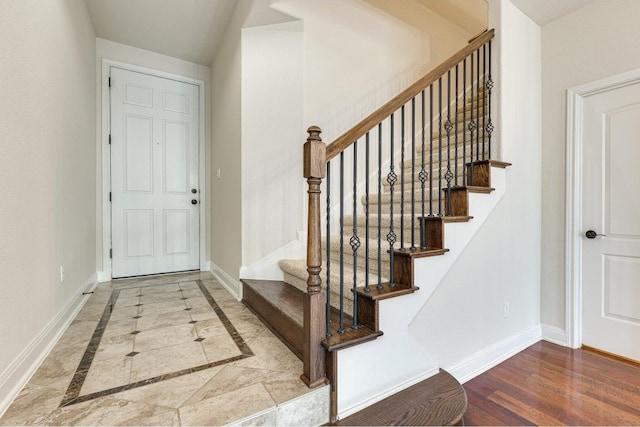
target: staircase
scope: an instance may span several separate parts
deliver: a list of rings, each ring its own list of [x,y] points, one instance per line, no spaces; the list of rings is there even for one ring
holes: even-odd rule
[[[445,238],[447,226],[473,221],[469,200],[472,194],[491,194],[493,169],[504,169],[508,163],[491,160],[492,131],[491,112],[491,40],[494,34],[492,29],[479,36],[463,49],[328,146],[321,142],[319,128],[311,126],[305,149],[305,175],[309,183],[309,231],[307,259],[280,260],[279,264],[284,276],[284,281],[243,280],[243,301],[304,363],[303,380],[311,387],[330,382],[332,394],[331,420],[336,423],[339,413],[338,352],[378,339],[385,333],[381,329],[381,303],[386,300],[410,297],[420,289],[416,284],[416,265],[425,259],[446,256]],[[461,385],[441,369],[425,380],[420,399],[401,400],[424,409],[427,401],[447,395],[443,410],[428,410],[429,414],[413,419],[440,425],[459,424],[466,409],[466,396]],[[325,215],[320,215],[321,183],[324,177]],[[353,416],[346,419],[361,420],[367,419]]]

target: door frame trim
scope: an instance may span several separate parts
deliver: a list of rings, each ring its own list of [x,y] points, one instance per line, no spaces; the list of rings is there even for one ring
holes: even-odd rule
[[[109,76],[111,67],[115,67],[130,71],[146,74],[153,76],[191,84],[198,86],[199,100],[199,128],[198,135],[199,157],[198,161],[199,201],[199,267],[201,271],[206,270],[206,238],[207,234],[206,217],[207,195],[206,168],[207,164],[206,159],[205,82],[201,80],[140,66],[104,58],[102,58],[101,70],[101,118],[100,135],[102,158],[101,172],[102,185],[98,190],[98,206],[101,206],[102,216],[102,269],[100,281],[107,281],[112,279],[112,260],[108,254],[111,247],[111,205],[108,199],[108,195],[111,190],[111,172],[109,138],[111,123],[110,114]]]
[[[584,240],[582,236],[583,231],[582,214],[582,181],[583,167],[582,158],[584,142],[582,132],[584,104],[585,99],[594,95],[634,84],[640,83],[640,69],[636,69],[582,85],[567,89],[566,170],[566,205],[565,218],[566,222],[565,237],[565,319],[566,345],[573,348],[579,348],[582,344],[582,245]]]

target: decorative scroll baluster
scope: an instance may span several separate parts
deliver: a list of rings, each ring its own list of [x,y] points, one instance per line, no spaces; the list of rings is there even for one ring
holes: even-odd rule
[[[482,48],[483,72],[483,87],[485,90],[484,95],[482,98],[482,120],[483,124],[482,129],[482,160],[486,160],[486,153],[485,149],[486,149],[485,143],[486,135],[486,101],[487,97],[486,86],[487,77],[486,62],[486,44]]]
[[[421,126],[422,130],[421,141],[421,170],[419,174],[419,178],[421,186],[421,218],[422,224],[421,228],[420,245],[423,250],[427,248],[426,235],[426,229],[424,221],[425,215],[425,184],[428,177],[425,168],[425,132],[427,131],[425,122],[426,118],[425,107],[425,93],[424,89],[421,93]]]
[[[451,71],[449,70],[447,74],[447,120],[445,124],[445,129],[447,133],[447,164],[445,176],[446,181],[447,185],[447,200],[446,215],[451,215],[451,183],[453,176],[451,169],[451,132],[453,128],[453,125],[451,121]]]
[[[417,250],[415,243],[415,154],[416,150],[415,131],[415,123],[416,119],[415,114],[415,97],[411,99],[412,111],[412,118],[411,122],[412,124],[411,128],[412,148],[411,157],[412,161],[411,174],[411,238],[411,245],[410,250],[413,251]]]
[[[405,251],[404,242],[404,228],[405,220],[404,216],[405,210],[404,202],[405,192],[405,175],[402,166],[400,170],[401,174],[401,187],[400,194],[401,192],[400,215],[400,251]],[[403,105],[401,109],[401,160],[400,164],[404,167],[405,157],[405,105]]]
[[[357,256],[358,250],[361,244],[357,232],[357,141],[355,141],[353,145],[353,220],[353,234],[349,241],[353,254],[353,283],[352,287],[353,295],[353,316],[352,329],[357,329],[358,325],[357,316],[358,318],[357,307]]]
[[[324,336],[323,331],[324,326],[323,317],[325,312],[326,304],[325,298],[322,294],[320,273],[322,264],[321,235],[321,212],[320,207],[321,183],[326,171],[326,147],[320,137],[321,129],[312,125],[308,130],[309,135],[304,146],[303,176],[308,180],[308,225],[307,248],[307,269],[308,273],[307,286],[307,292],[304,299],[303,316],[303,374],[301,378],[310,388],[325,383],[325,367],[324,350],[320,343]]]
[[[393,207],[394,191],[394,186],[397,181],[397,176],[394,171],[394,113],[392,113],[390,117],[390,169],[387,177],[387,181],[390,186],[390,222],[389,231],[386,237],[389,244],[390,270],[389,287],[395,287],[393,266],[394,262],[394,246],[397,236],[394,231]]]
[[[491,96],[494,85],[492,78],[491,72],[492,68],[492,44],[490,40],[488,43],[488,78],[486,86],[487,91],[488,105],[488,121],[487,125],[488,143],[488,158],[491,159],[492,153],[492,135],[494,128],[492,121],[491,108],[492,100]]]
[[[366,157],[365,166],[365,286],[364,288],[365,292],[370,292],[369,275],[369,244],[370,240],[369,221],[369,167],[370,145],[370,135],[367,131],[365,143],[365,159]],[[354,224],[358,224],[356,219],[354,216]]]
[[[344,323],[344,151],[340,153],[340,190],[339,213],[340,217],[339,221],[340,231],[340,265],[339,269],[340,285],[340,297],[339,306],[340,316],[338,332],[342,334],[345,332]]]
[[[474,175],[474,133],[476,129],[476,125],[474,119],[474,62],[474,57],[472,53],[470,56],[470,120],[468,125],[468,129],[470,134],[470,161],[469,165],[470,170],[469,175],[469,185],[474,185]]]
[[[382,222],[381,205],[382,183],[382,123],[378,123],[378,199],[377,212],[378,216],[377,239],[377,247],[378,255],[377,259],[378,275],[376,288],[383,289],[382,282],[382,259],[381,238]]]

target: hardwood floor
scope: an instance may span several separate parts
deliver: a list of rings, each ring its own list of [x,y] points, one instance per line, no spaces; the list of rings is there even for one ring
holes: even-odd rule
[[[465,425],[640,425],[640,365],[583,349],[574,350],[541,341],[483,374],[464,384],[468,399],[468,409],[464,417]]]

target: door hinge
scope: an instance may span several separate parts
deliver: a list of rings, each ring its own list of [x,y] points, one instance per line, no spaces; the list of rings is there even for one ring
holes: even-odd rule
[[[112,249],[110,249],[110,259],[112,259]]]
[[[108,139],[108,144],[111,145],[111,134],[109,134]]]
[[[112,194],[113,193],[109,192],[109,200],[111,203],[112,199]]]
[[[108,86],[111,87],[111,77],[109,77],[108,80]]]

